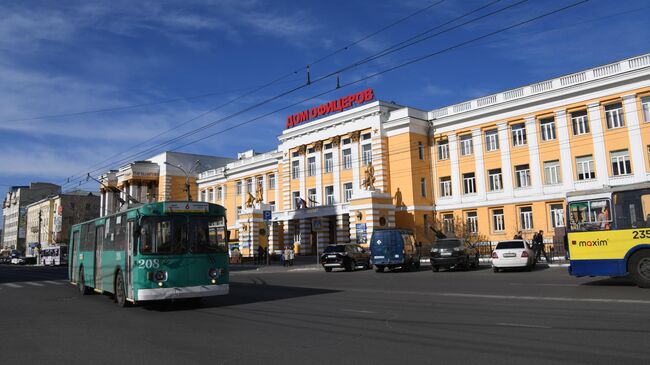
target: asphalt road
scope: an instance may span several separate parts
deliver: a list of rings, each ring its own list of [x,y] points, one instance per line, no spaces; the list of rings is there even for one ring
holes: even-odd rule
[[[231,295],[207,299],[201,303],[159,303],[122,309],[117,307],[107,295],[80,296],[73,287],[65,282],[65,269],[18,267],[0,265],[0,364],[33,363],[70,364],[91,362],[101,364],[288,364],[431,363],[542,364],[561,363],[584,364],[646,364],[650,362],[650,290],[640,289],[623,279],[574,278],[567,275],[566,268],[539,268],[532,272],[508,272],[495,274],[487,267],[471,272],[389,272],[381,274],[369,271],[327,273],[309,267],[265,269],[233,272],[231,276]]]

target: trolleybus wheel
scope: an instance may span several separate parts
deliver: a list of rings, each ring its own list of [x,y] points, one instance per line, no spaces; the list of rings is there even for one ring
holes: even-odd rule
[[[629,260],[628,265],[628,270],[632,279],[639,287],[646,288],[650,288],[650,250],[642,250],[633,254]]]
[[[79,272],[78,285],[78,289],[81,295],[86,295],[90,293],[90,288],[88,288],[85,284],[85,278],[84,271],[83,267],[80,267]]]
[[[116,275],[115,282],[115,302],[121,307],[125,307],[128,305],[128,301],[126,299],[126,295],[124,282],[123,277],[121,271],[118,271]]]

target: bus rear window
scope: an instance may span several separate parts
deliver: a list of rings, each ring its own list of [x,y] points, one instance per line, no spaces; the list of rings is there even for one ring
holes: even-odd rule
[[[609,199],[597,199],[597,200],[574,202],[569,203],[570,225],[572,230],[593,230],[610,229],[610,224],[612,221],[611,209]]]
[[[615,224],[617,229],[650,228],[650,189],[640,189],[636,190],[615,193],[613,196],[613,203],[615,211]]]

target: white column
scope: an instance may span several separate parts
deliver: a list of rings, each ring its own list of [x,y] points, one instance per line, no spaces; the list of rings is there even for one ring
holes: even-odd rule
[[[332,146],[332,153],[333,175],[333,187],[335,203],[341,202],[343,201],[340,190],[341,190],[340,171],[341,168],[339,154],[340,150],[340,146]]]
[[[303,200],[307,201],[306,186],[306,182],[307,170],[306,165],[307,155],[305,151],[305,154],[299,156],[299,178],[300,196]]]
[[[263,201],[264,203],[268,203],[268,176],[265,172],[262,176],[263,195]]]
[[[472,130],[472,137],[474,150],[475,164],[475,170],[477,186],[477,194],[481,200],[485,200],[487,192],[486,185],[485,172],[484,161],[483,156],[482,133],[480,129],[477,128]]]
[[[461,184],[460,170],[459,165],[458,156],[457,135],[451,133],[448,137],[448,150],[451,168],[451,174],[452,192],[453,200],[456,202],[460,201],[462,195]]]
[[[588,116],[590,124],[594,149],[594,161],[596,168],[596,176],[599,183],[603,185],[607,184],[609,178],[608,165],[608,160],[605,148],[603,129],[602,120],[600,110],[600,104],[597,102],[588,105]]]
[[[114,195],[115,193],[111,190],[109,190],[105,192],[106,196],[105,200],[104,215],[108,215],[113,213],[115,212],[114,199]]]
[[[533,194],[538,195],[542,193],[543,181],[542,182],[539,142],[536,122],[536,118],[533,116],[529,116],[525,118],[525,124],[527,136],[527,142],[529,150],[529,163],[531,174],[531,179],[533,191]]]
[[[500,123],[496,126],[498,126],[499,143],[499,147],[501,152],[501,159],[503,183],[503,187],[504,195],[509,196],[513,196],[513,179],[512,175],[513,171],[513,167],[511,166],[510,153],[510,142],[507,123]]]
[[[242,207],[243,208],[245,204],[246,200],[246,179],[241,179],[241,190],[240,194]]]
[[[560,159],[563,190],[566,192],[574,189],[574,183],[573,164],[569,136],[569,125],[567,118],[566,110],[557,110],[555,113],[555,118],[557,127],[559,148],[560,148]]]
[[[101,191],[100,200],[100,217],[106,215],[105,212],[105,199],[106,193],[105,191]]]
[[[318,201],[321,205],[325,205],[325,204],[322,186],[322,168],[321,164],[322,154],[322,150],[320,151],[316,151],[315,158],[315,162],[316,192],[316,196]]]
[[[275,181],[275,192],[274,196],[276,207],[279,207],[280,203],[280,195],[282,188],[280,171],[279,170],[275,172],[274,171]]]
[[[147,196],[148,191],[148,187],[145,183],[145,185],[141,185],[141,189],[140,193],[141,197],[140,201],[143,202],[148,202],[149,200]]]
[[[356,142],[351,142],[350,146],[351,150],[352,167],[353,177],[353,194],[357,193],[360,189],[360,172],[359,145],[358,141]],[[336,201],[340,202],[341,200]]]
[[[630,143],[630,149],[629,153],[631,158],[634,177],[634,182],[641,182],[645,181],[647,175],[645,162],[646,154],[641,135],[640,122],[638,117],[638,113],[636,95],[632,94],[623,96],[623,108],[625,112],[625,117]]]

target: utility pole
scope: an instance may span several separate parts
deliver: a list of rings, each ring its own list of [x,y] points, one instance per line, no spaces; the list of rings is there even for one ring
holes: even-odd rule
[[[42,210],[39,206],[38,221],[38,242],[36,248],[38,256],[38,264],[42,263],[41,262],[40,248],[41,244],[41,237],[42,217]]]
[[[197,169],[200,165],[200,160],[196,160],[192,166],[189,171],[184,170],[180,165],[175,165],[165,161],[164,164],[174,167],[178,169],[185,174],[186,179],[185,180],[185,189],[186,193],[187,201],[192,201],[192,197],[191,196],[189,179],[191,174],[197,171],[194,170]]]

